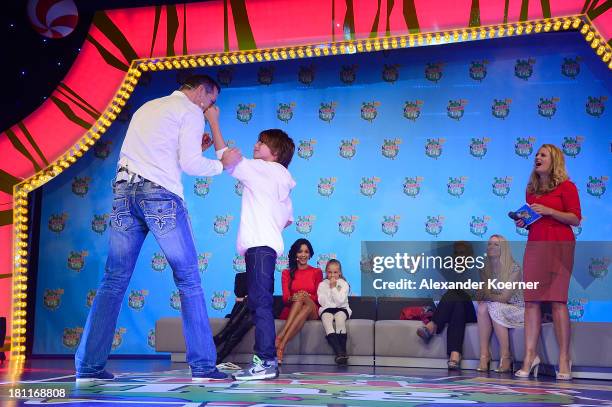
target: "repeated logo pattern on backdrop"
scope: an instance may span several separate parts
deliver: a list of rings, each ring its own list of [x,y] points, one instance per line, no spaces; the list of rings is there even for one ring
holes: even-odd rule
[[[330,257],[339,259],[354,294],[360,294],[360,271],[370,260],[361,258],[361,240],[485,240],[495,232],[514,240],[525,240],[525,230],[515,228],[506,213],[524,204],[525,187],[537,148],[543,143],[557,143],[565,153],[569,171],[580,192],[585,221],[574,231],[580,240],[607,240],[612,234],[612,218],[608,176],[612,175],[611,133],[612,119],[608,107],[610,74],[576,33],[540,37],[514,38],[454,46],[454,51],[439,47],[245,65],[200,71],[216,77],[223,86],[219,101],[223,134],[249,157],[260,130],[276,127],[286,130],[297,144],[290,170],[298,184],[292,193],[295,221],[284,233],[286,249],[298,237],[310,238],[316,253],[310,264],[324,268]],[[74,353],[104,269],[108,246],[112,178],[129,117],[115,123],[98,144],[60,177],[44,186],[41,228],[34,352],[41,354]],[[223,317],[232,307],[234,273],[245,271],[245,260],[235,250],[243,185],[224,173],[215,177],[184,177],[185,199],[190,213],[209,316]],[[154,354],[154,322],[161,317],[180,315],[180,298],[172,278],[172,269],[151,234],[144,244],[119,317],[113,343],[114,353]],[[570,308],[573,319],[597,321],[609,320],[611,304],[589,302],[589,293],[606,281],[610,260],[596,258],[584,273],[590,280],[571,280]],[[130,113],[151,98],[171,93],[187,71],[148,73],[130,100]],[[275,293],[280,294],[280,271],[288,265],[286,253],[277,260]]]

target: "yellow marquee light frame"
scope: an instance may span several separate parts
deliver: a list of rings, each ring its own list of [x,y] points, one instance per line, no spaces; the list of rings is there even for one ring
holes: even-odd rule
[[[556,31],[578,30],[597,55],[612,69],[612,50],[585,14],[563,17],[432,32],[377,38],[373,38],[286,47],[217,53],[134,60],[115,96],[93,126],[66,152],[44,169],[13,187],[13,258],[12,307],[11,363],[22,364],[26,358],[26,320],[29,247],[28,212],[28,193],[42,186],[59,175],[93,146],[114,122],[134,90],[143,72],[249,63],[335,55],[341,55],[431,45],[437,45],[538,33]]]

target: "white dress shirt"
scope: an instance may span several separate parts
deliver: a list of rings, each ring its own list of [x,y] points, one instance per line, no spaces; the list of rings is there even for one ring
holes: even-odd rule
[[[222,173],[223,167],[220,161],[208,159],[202,155],[201,143],[205,125],[203,112],[197,105],[190,101],[182,91],[174,91],[171,95],[152,100],[144,104],[133,114],[120,154],[119,164],[126,167],[131,171],[162,186],[168,190],[183,198],[183,187],[180,174],[184,172],[193,176],[212,176]]]

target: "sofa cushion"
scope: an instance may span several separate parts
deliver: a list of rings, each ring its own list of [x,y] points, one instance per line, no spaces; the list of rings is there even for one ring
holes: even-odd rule
[[[334,354],[327,342],[323,325],[320,320],[313,320],[309,321],[306,321],[300,333],[300,354],[327,355],[332,355]]]
[[[156,337],[156,351],[161,352],[175,352],[182,353],[186,352],[182,321],[181,317],[167,317],[159,319],[156,323],[155,333]],[[209,318],[212,334],[215,335],[224,327],[228,320],[227,318]]]
[[[347,354],[354,356],[373,356],[374,352],[374,347],[375,335],[374,331],[375,325],[375,321],[367,319],[350,319],[347,323],[347,332],[348,336],[347,345]]]
[[[585,322],[572,322],[571,327],[570,350],[570,357],[574,366],[607,367],[612,366],[612,353],[608,351],[612,348],[611,323]],[[541,336],[543,344],[543,355],[550,364],[557,365],[559,357],[559,348],[555,336],[553,324],[543,324]]]
[[[169,352],[182,353],[186,352],[185,343],[183,334],[182,319],[179,317],[160,318],[156,323],[156,351],[161,352]],[[238,353],[253,354],[255,338],[255,331],[252,327],[235,348],[232,353]],[[292,355],[299,354],[300,344],[300,336],[298,333],[287,345],[285,349],[285,354]],[[218,334],[229,320],[225,318],[209,318],[209,321],[213,335]],[[280,332],[286,321],[275,320],[276,332]]]
[[[180,317],[165,317],[156,321],[155,330],[155,349],[159,352],[177,352],[181,353],[185,352],[185,343],[183,333],[182,321]]]
[[[375,356],[382,356],[408,357],[429,358],[447,358],[446,349],[446,339],[445,332],[441,335],[435,335],[429,343],[425,344],[423,340],[417,336],[416,332],[419,327],[423,325],[421,321],[401,320],[381,320],[375,322]]]

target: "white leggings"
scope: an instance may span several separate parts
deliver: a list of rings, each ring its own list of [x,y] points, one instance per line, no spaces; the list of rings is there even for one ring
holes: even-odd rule
[[[328,312],[321,314],[321,320],[323,324],[325,331],[326,335],[333,333],[346,333],[346,321],[347,317],[344,312],[341,311],[334,314]],[[334,328],[334,321],[335,323],[335,331]]]

